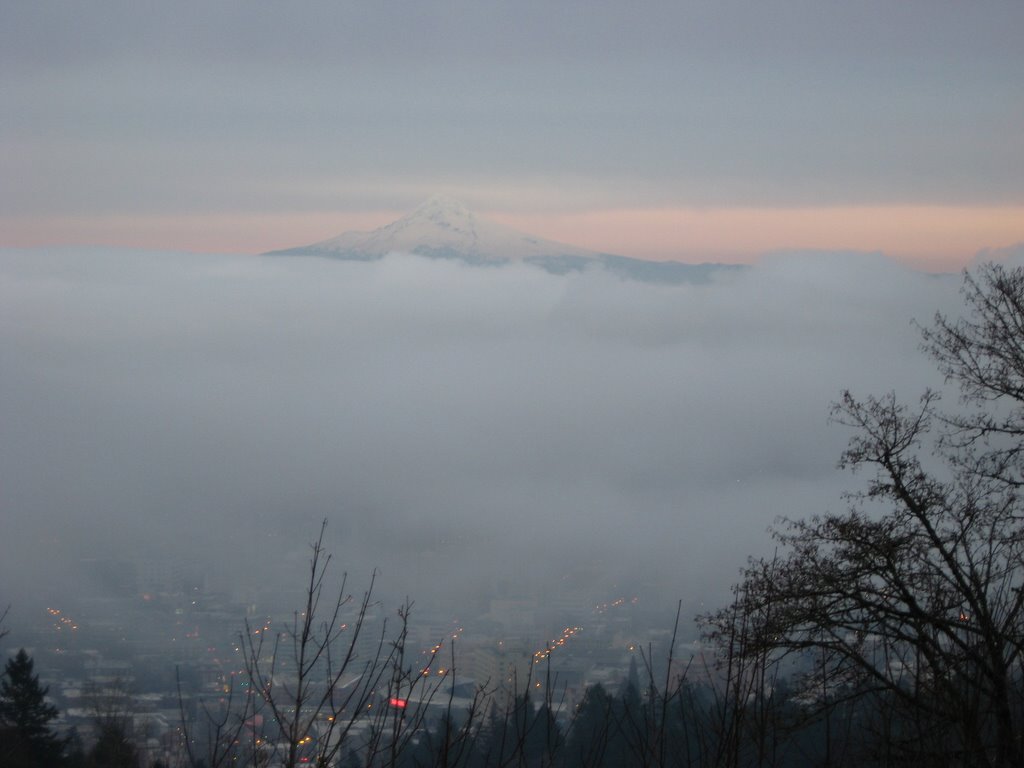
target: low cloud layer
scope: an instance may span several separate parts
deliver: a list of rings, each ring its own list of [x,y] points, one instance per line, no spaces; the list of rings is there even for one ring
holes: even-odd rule
[[[294,575],[320,519],[329,518],[330,544],[340,563],[357,577],[377,566],[384,590],[440,606],[477,591],[525,588],[582,569],[599,574],[597,588],[636,587],[647,600],[720,601],[747,556],[770,546],[764,529],[779,515],[800,516],[842,507],[840,493],[857,481],[834,468],[848,434],[828,421],[828,407],[845,387],[862,394],[893,389],[907,400],[938,379],[920,352],[912,317],[926,324],[936,310],[957,312],[959,278],[927,276],[865,255],[780,255],[708,286],[661,286],[627,282],[599,272],[558,277],[526,266],[476,268],[397,255],[374,263],[81,250],[0,252],[0,519],[0,599],[30,612],[45,598],[73,593],[82,558],[202,562],[211,585],[245,593]]]

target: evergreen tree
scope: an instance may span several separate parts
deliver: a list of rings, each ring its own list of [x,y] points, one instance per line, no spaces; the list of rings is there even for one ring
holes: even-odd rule
[[[599,683],[587,688],[570,730],[564,757],[566,768],[581,768],[585,767],[598,768],[615,765],[609,758],[608,748],[613,736],[618,736],[619,723],[615,722],[614,700]]]
[[[136,746],[129,739],[125,727],[121,722],[111,721],[101,724],[98,741],[89,753],[87,763],[88,768],[139,768],[140,760]]]
[[[58,737],[50,728],[50,724],[58,715],[58,710],[44,700],[49,688],[40,686],[38,676],[33,674],[34,662],[22,648],[15,657],[7,662],[0,684],[0,760],[4,765],[35,766],[53,766],[61,762],[66,741]]]

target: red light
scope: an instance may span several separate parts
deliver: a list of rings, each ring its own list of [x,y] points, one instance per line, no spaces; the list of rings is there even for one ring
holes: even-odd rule
[[[405,699],[394,697],[390,697],[389,702],[390,706],[397,708],[402,709],[406,708],[407,704],[407,700]]]

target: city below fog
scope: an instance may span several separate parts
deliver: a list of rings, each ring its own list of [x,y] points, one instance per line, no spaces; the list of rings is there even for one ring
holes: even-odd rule
[[[922,274],[879,257],[856,254],[784,254],[698,284],[631,281],[599,267],[557,275],[524,263],[482,268],[457,261],[396,255],[370,262],[69,249],[6,252],[0,265],[1,345],[4,355],[2,484],[6,534],[0,542],[0,575],[8,589],[12,624],[37,625],[47,607],[77,611],[78,600],[158,594],[186,578],[231,602],[275,610],[295,606],[312,538],[327,519],[326,546],[358,593],[376,571],[378,591],[392,607],[407,597],[432,618],[488,614],[490,598],[558,599],[577,612],[618,597],[639,597],[643,608],[669,621],[679,600],[691,616],[701,603],[721,604],[746,558],[772,546],[765,530],[781,515],[794,518],[843,509],[842,493],[860,481],[835,467],[850,432],[828,420],[830,405],[844,392],[917,394],[943,383],[919,348],[918,322],[957,308],[959,276]]]
[[[835,466],[850,432],[829,420],[829,407],[844,391],[916,393],[941,383],[920,351],[917,321],[957,309],[959,276],[923,274],[878,257],[849,254],[784,254],[692,284],[630,280],[598,266],[561,275],[518,262],[491,267],[398,254],[367,262],[68,249],[6,252],[2,261],[5,457],[2,468],[6,519],[0,566],[9,602],[7,648],[29,647],[67,722],[89,732],[83,685],[125,685],[134,710],[156,732],[177,727],[178,675],[190,697],[222,692],[243,677],[241,638],[262,630],[279,639],[303,608],[313,543],[325,519],[326,601],[350,593],[341,622],[351,621],[366,590],[374,589],[356,659],[371,657],[407,608],[409,650],[461,679],[507,685],[542,663],[573,700],[598,681],[616,691],[633,661],[658,666],[668,657],[702,659],[696,615],[722,607],[748,556],[768,554],[772,522],[843,509],[842,493],[860,482]]]

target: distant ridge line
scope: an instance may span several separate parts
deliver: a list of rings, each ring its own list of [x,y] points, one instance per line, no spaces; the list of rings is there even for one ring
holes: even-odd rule
[[[593,251],[527,234],[478,216],[460,202],[443,196],[433,196],[404,217],[369,232],[350,231],[316,243],[266,252],[266,256],[311,256],[347,261],[376,261],[392,253],[407,253],[433,259],[453,260],[477,266],[522,262],[537,266],[553,274],[563,275],[597,268],[626,279],[657,283],[708,283],[720,274],[743,270],[746,266],[714,263],[690,264],[674,261],[651,261]]]

